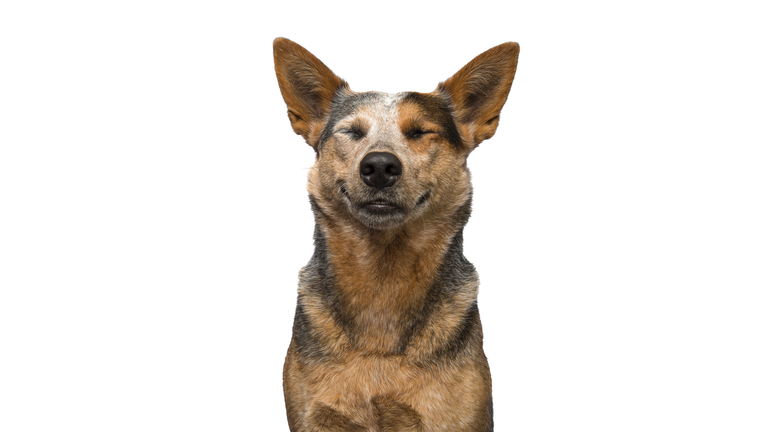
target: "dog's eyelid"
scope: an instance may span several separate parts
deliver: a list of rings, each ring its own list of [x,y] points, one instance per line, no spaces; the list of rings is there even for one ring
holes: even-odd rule
[[[429,134],[440,134],[440,127],[433,122],[420,117],[412,117],[401,124],[403,135],[410,139],[416,139]]]
[[[336,133],[341,133],[347,135],[356,140],[363,138],[365,136],[365,132],[361,128],[357,126],[352,126],[348,127],[344,127],[337,129]]]
[[[439,132],[429,129],[415,128],[405,132],[405,136],[409,138],[415,139],[420,138],[425,135],[432,134],[439,134]]]

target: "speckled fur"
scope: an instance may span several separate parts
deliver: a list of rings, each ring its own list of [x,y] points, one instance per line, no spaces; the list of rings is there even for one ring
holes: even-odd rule
[[[309,173],[308,190],[316,222],[314,255],[300,273],[293,335],[284,367],[284,389],[289,425],[292,432],[351,431],[382,432],[493,431],[490,371],[482,346],[482,331],[477,304],[478,276],[462,252],[462,230],[470,215],[472,190],[466,158],[480,142],[493,136],[515,74],[519,49],[516,43],[504,43],[480,55],[431,93],[357,93],[308,51],[288,39],[278,38],[274,44],[276,72],[293,130],[315,149],[317,158]],[[402,174],[393,186],[376,189],[361,181],[360,162],[370,151],[396,154],[402,164]],[[368,203],[386,202],[396,210],[385,212],[369,211]]]

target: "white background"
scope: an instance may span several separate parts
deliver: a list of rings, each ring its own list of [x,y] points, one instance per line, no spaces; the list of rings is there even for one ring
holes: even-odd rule
[[[304,45],[359,91],[429,91],[482,51],[509,40],[522,44],[518,72],[497,133],[469,158],[475,186],[474,212],[466,230],[466,255],[477,267],[482,281],[479,302],[493,377],[497,431],[768,431],[768,78],[765,13],[753,2],[648,1],[472,2],[200,2],[194,1],[66,2],[5,1],[0,12],[0,431],[286,431],[280,372],[291,331],[298,271],[311,256],[313,223],[304,183],[314,152],[291,130],[273,71],[271,40],[281,35]]]

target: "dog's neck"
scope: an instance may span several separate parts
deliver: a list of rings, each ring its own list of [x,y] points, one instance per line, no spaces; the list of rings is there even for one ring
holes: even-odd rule
[[[316,258],[320,247],[329,270],[330,290],[325,296],[335,311],[335,318],[356,337],[349,341],[355,349],[377,353],[391,353],[402,352],[418,327],[428,318],[428,299],[441,294],[448,283],[440,277],[450,266],[452,271],[475,272],[462,255],[462,230],[469,216],[471,203],[467,202],[454,217],[438,222],[417,221],[389,230],[374,230],[358,224],[337,224],[316,211]],[[466,266],[454,265],[457,260]]]

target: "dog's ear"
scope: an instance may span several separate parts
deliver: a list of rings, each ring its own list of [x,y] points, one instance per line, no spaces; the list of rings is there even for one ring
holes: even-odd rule
[[[507,98],[515,75],[519,51],[519,44],[512,42],[508,42],[490,49],[479,55],[446,81],[438,85],[438,91],[448,95],[453,106],[455,117],[466,139],[470,141],[471,148],[475,148],[479,143],[493,136],[498,125],[500,112]]]
[[[275,68],[280,90],[288,109],[288,115],[294,132],[300,135],[312,146],[316,148],[317,138],[323,122],[329,112],[332,100],[337,91],[348,88],[347,83],[336,75],[325,65],[307,50],[296,43],[284,38],[276,38],[273,44]]]

